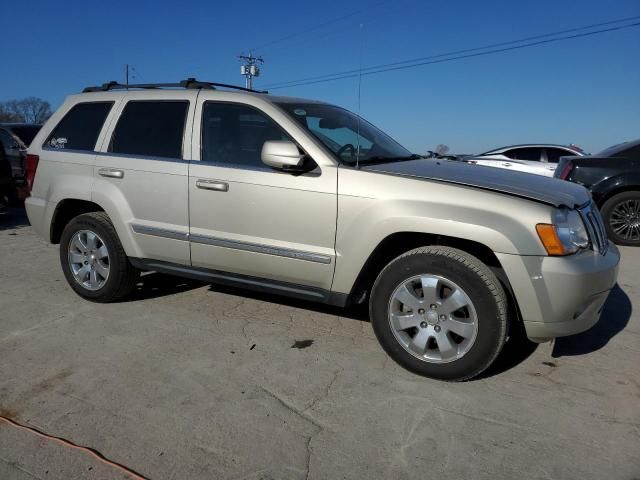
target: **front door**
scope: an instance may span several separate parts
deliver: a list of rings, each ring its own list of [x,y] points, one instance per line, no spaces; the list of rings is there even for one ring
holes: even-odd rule
[[[194,134],[194,146],[200,141],[199,148],[194,148],[193,156],[200,159],[191,163],[189,177],[190,237],[192,265],[243,276],[245,281],[252,282],[250,276],[289,284],[292,289],[297,285],[329,290],[334,270],[337,203],[337,167],[329,165],[319,166],[309,173],[298,175],[276,171],[261,162],[261,149],[266,140],[292,140],[301,145],[286,132],[272,115],[278,116],[278,112],[267,113],[256,107],[243,104],[202,100],[196,111],[194,132],[202,132]]]

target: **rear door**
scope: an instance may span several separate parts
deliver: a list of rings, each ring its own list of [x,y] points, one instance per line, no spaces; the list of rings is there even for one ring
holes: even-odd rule
[[[96,159],[94,171],[94,195],[96,203],[113,206],[134,238],[137,250],[134,254],[138,257],[188,265],[190,261],[188,237],[188,164],[191,147],[191,127],[197,91],[154,91],[152,96],[147,92],[129,92],[118,107],[117,119],[110,126]]]

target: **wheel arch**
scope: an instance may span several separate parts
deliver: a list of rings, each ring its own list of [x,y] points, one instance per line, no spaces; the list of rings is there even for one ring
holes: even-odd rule
[[[456,248],[476,257],[491,269],[503,286],[517,319],[521,320],[518,303],[508,278],[498,258],[490,248],[482,243],[467,239],[449,236],[407,231],[390,234],[378,243],[365,262],[356,278],[348,297],[347,303],[363,303],[367,298],[375,280],[384,267],[392,260],[406,252],[418,247],[438,245]]]
[[[99,211],[105,211],[102,207],[96,203],[91,201],[73,198],[67,198],[58,202],[55,208],[51,221],[49,234],[51,243],[58,244],[65,226],[75,217],[82,214]]]
[[[614,188],[601,195],[599,199],[598,204],[599,208],[602,208],[607,201],[617,195],[623,193],[629,192],[631,191],[640,192],[640,184],[630,184],[628,185],[621,185]]]

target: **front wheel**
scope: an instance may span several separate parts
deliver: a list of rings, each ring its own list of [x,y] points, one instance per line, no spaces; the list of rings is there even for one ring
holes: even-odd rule
[[[439,246],[417,248],[400,256],[388,264],[379,275],[373,287],[370,303],[370,317],[375,334],[386,352],[399,364],[410,371],[424,376],[451,381],[467,380],[482,373],[497,357],[505,341],[507,329],[507,299],[503,288],[491,270],[478,259],[458,249]]]
[[[110,302],[118,300],[126,296],[134,289],[139,277],[139,271],[131,265],[120,242],[116,232],[107,215],[103,212],[93,212],[75,217],[66,225],[61,236],[60,247],[60,261],[65,276],[69,284],[76,293],[86,299],[98,302]]]
[[[605,202],[601,210],[608,236],[615,244],[630,246],[640,246],[640,192],[634,191],[630,191],[616,194]]]

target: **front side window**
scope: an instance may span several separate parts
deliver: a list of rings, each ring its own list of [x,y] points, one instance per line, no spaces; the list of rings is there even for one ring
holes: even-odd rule
[[[80,103],[71,108],[54,129],[43,146],[56,149],[65,149],[85,151],[94,151],[97,140],[106,118],[113,105],[113,102],[89,102],[87,103]]]
[[[512,159],[530,161],[541,161],[541,148],[516,148],[505,152],[504,155]]]
[[[343,162],[350,165],[400,160],[407,159],[415,157],[411,153],[386,134],[365,120],[349,111],[332,105],[317,103],[302,104],[283,102],[278,104],[283,109],[304,128],[317,138]]]
[[[181,159],[184,130],[189,103],[188,101],[129,101],[124,108],[113,133],[109,147],[109,152],[121,154]]]
[[[245,105],[227,103],[205,102],[203,107],[202,126],[202,140],[201,161],[222,165],[245,168],[271,170],[261,161],[261,153],[264,142],[271,140],[292,140],[281,127],[270,118],[255,108]]]

